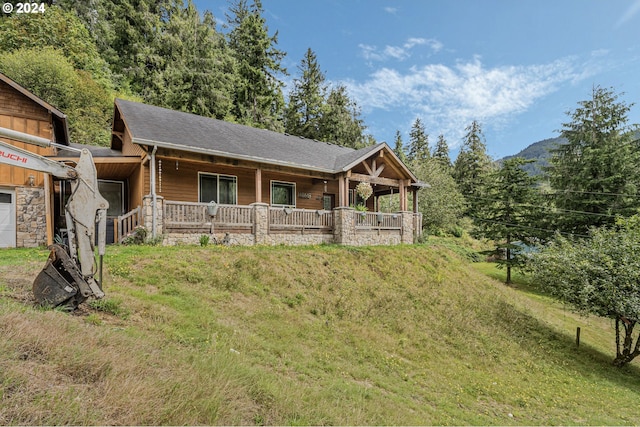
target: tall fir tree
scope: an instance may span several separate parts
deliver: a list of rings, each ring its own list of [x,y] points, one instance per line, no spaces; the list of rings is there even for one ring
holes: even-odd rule
[[[230,52],[222,35],[215,30],[215,18],[208,10],[202,17],[191,0],[185,6],[182,0],[173,0],[168,21],[163,32],[163,42],[158,51],[166,60],[159,71],[156,86],[162,89],[149,94],[149,101],[153,104],[200,115],[222,119],[229,117],[233,103],[233,92],[235,80],[235,61]]]
[[[349,98],[345,85],[338,85],[337,87],[332,88],[327,99],[326,108],[321,120],[321,131],[318,139],[357,149],[370,145],[374,142],[372,138],[365,133],[366,128],[363,121],[360,116],[360,110],[356,102]]]
[[[444,137],[444,135],[440,134],[437,141],[433,152],[432,157],[439,162],[446,171],[451,171],[452,165],[449,153],[449,149],[448,144]]]
[[[482,195],[480,208],[476,213],[476,232],[482,236],[496,242],[496,252],[498,256],[498,263],[506,267],[506,283],[511,283],[511,268],[520,265],[522,261],[519,256],[524,248],[522,244],[533,244],[539,237],[537,225],[542,212],[541,207],[540,193],[535,185],[537,179],[526,172],[522,166],[530,162],[520,157],[515,157],[504,161],[499,169],[493,170]]]
[[[260,0],[254,0],[250,7],[246,0],[239,0],[229,8],[232,15],[227,15],[227,23],[230,29],[228,36],[229,44],[238,63],[238,80],[236,86],[233,112],[236,119],[241,123],[277,131],[283,131],[282,117],[284,110],[284,96],[282,92],[283,83],[279,80],[279,76],[287,73],[281,62],[286,53],[276,48],[277,42],[277,32],[271,37],[263,15],[263,8]]]
[[[430,151],[428,139],[428,135],[420,118],[416,118],[410,131],[409,138],[408,156],[407,157],[410,162],[422,162],[430,157]]]
[[[466,129],[466,134],[463,141],[463,145],[454,163],[453,176],[457,183],[461,192],[467,200],[467,214],[473,217],[476,216],[483,202],[480,198],[485,190],[489,178],[489,174],[492,169],[492,161],[486,152],[486,145],[484,135],[480,123],[474,120]]]
[[[285,131],[290,134],[301,136],[313,139],[320,139],[321,131],[321,121],[325,106],[325,101],[327,89],[325,81],[325,75],[321,70],[317,60],[316,54],[309,48],[306,52],[298,68],[300,73],[300,77],[294,80],[288,103],[285,109]]]
[[[586,235],[590,227],[596,227],[614,223],[616,214],[625,217],[634,214],[639,206],[638,191],[640,183],[640,150],[632,132],[638,125],[628,125],[628,114],[631,106],[619,100],[619,96],[613,90],[597,86],[592,89],[591,99],[579,103],[579,107],[569,114],[571,121],[563,124],[561,134],[568,142],[553,150],[548,171],[550,183],[554,193],[554,202],[558,212],[557,226],[562,232]]]
[[[393,150],[394,152],[403,163],[407,163],[407,156],[405,152],[404,143],[403,143],[401,134],[399,130],[397,130],[395,135],[394,142],[394,146]]]

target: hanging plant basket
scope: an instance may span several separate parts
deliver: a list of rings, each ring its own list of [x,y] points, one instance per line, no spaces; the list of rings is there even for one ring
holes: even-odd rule
[[[365,201],[373,194],[373,189],[370,183],[366,182],[360,182],[356,187],[355,189],[357,194]]]

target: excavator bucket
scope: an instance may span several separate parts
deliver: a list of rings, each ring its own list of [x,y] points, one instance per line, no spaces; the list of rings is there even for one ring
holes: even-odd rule
[[[86,300],[86,297],[81,294],[79,282],[84,280],[80,274],[77,267],[64,248],[59,245],[52,245],[50,254],[45,266],[33,282],[33,293],[38,304],[49,307],[59,307],[70,310],[75,310],[79,304]]]

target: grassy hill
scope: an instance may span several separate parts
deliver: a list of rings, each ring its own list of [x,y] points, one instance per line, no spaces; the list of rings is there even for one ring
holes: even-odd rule
[[[614,350],[612,325],[602,319],[577,317],[542,295],[504,285],[488,276],[501,274],[488,264],[472,264],[459,240],[440,239],[421,246],[354,248],[327,246],[298,248],[150,247],[110,247],[106,256],[105,299],[72,314],[34,309],[30,300],[30,282],[43,265],[47,250],[0,250],[0,424],[93,424],[110,425],[179,424],[380,425],[469,424],[484,425],[563,424],[640,424],[640,371],[635,364],[621,370],[610,366]],[[582,327],[582,343],[577,349],[574,340],[576,326]]]

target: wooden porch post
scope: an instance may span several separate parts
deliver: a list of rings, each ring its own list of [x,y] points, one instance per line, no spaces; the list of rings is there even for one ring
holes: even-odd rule
[[[348,207],[348,196],[349,182],[349,178],[346,174],[338,178],[339,182],[339,207]]]
[[[348,207],[349,205],[349,175],[346,175],[344,181],[345,190],[344,193],[344,198],[345,196],[344,205],[342,206]]]
[[[417,189],[413,188],[412,190],[413,194],[413,211],[414,213],[418,213],[418,193]]]
[[[262,203],[262,185],[261,168],[257,168],[255,174],[255,202],[258,203]]]
[[[399,207],[400,211],[406,211],[407,199],[406,190],[404,186],[404,181],[402,180],[398,180],[399,188]]]

